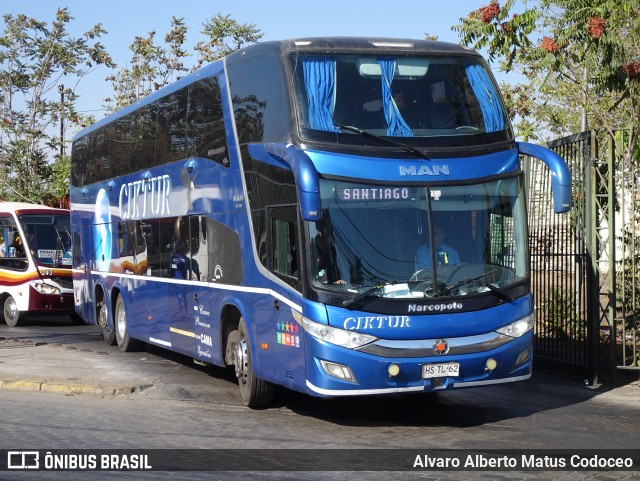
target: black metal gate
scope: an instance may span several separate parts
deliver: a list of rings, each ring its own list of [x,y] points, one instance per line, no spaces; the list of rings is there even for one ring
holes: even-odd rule
[[[616,369],[640,369],[640,222],[637,203],[640,199],[638,158],[626,159],[616,154],[613,139],[601,132],[589,131],[551,142],[546,145],[562,156],[568,163],[572,173],[572,210],[567,215],[553,213],[549,172],[545,165],[536,159],[524,158],[524,164],[527,175],[533,291],[536,309],[534,352],[536,365],[582,377],[591,383],[615,379]],[[618,135],[628,135],[623,130]]]

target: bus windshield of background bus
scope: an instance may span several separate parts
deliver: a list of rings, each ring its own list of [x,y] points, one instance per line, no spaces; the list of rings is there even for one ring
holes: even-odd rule
[[[527,228],[521,177],[513,177],[481,184],[433,187],[385,186],[351,183],[321,179],[322,216],[319,221],[309,223],[312,281],[319,288],[337,290],[388,298],[454,297],[458,296],[502,293],[508,288],[527,279],[529,275]]]
[[[19,220],[21,224],[26,237],[25,247],[30,250],[34,260],[37,264],[55,267],[65,267],[70,268],[72,263],[71,248],[70,223],[69,216],[60,214],[24,214],[19,216]]]
[[[346,55],[323,56],[298,53],[292,61],[299,105],[301,134],[305,138],[343,143],[358,143],[356,132],[343,127],[355,127],[377,136],[402,137],[402,141],[411,145],[436,145],[447,146],[479,144],[511,139],[510,128],[495,84],[481,60],[475,56],[453,57],[418,57],[402,56],[382,58]]]

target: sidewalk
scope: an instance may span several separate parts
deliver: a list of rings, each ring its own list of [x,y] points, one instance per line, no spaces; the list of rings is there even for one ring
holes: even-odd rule
[[[21,327],[11,328],[0,324],[0,389],[55,392],[66,394],[91,394],[103,396],[135,392],[151,385],[154,373],[138,367],[139,360],[105,344],[98,329],[92,326],[57,327],[60,332],[38,333],[21,331]]]

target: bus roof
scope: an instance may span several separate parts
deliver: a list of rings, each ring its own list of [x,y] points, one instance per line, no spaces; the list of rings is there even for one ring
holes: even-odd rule
[[[345,51],[357,53],[368,52],[374,53],[383,51],[387,53],[450,55],[462,55],[481,56],[475,50],[453,43],[430,40],[425,40],[376,37],[315,37],[280,40],[252,44],[233,52],[223,59],[213,62],[186,76],[127,106],[122,109],[103,118],[82,130],[75,135],[74,140],[120,117],[128,114],[171,92],[179,89],[191,83],[222,71],[224,61],[230,64],[252,56],[270,54],[280,56],[293,52],[325,52],[329,50],[336,52]]]
[[[232,53],[228,57],[231,62],[233,58],[247,55],[251,53],[262,53],[278,51],[285,53],[296,51],[320,51],[325,52],[329,49],[333,52],[347,51],[352,52],[371,52],[408,53],[469,55],[480,56],[477,52],[472,49],[457,44],[439,41],[395,38],[351,37],[309,37],[260,43],[251,45]]]
[[[41,212],[44,211],[53,213],[57,211],[57,212],[62,213],[69,213],[69,209],[55,208],[43,205],[36,204],[24,202],[8,202],[0,201],[0,212],[9,212],[24,213],[28,211],[37,211]]]

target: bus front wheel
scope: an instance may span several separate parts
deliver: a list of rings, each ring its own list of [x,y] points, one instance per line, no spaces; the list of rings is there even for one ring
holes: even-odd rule
[[[114,316],[115,331],[118,347],[125,352],[130,352],[139,350],[140,346],[140,342],[130,337],[128,328],[126,310],[122,296],[120,294],[116,301]]]
[[[251,351],[249,344],[245,320],[241,316],[238,329],[239,333],[239,340],[235,343],[234,354],[234,362],[235,372],[238,379],[242,400],[249,407],[258,407],[267,405],[272,401],[274,393],[274,385],[256,377],[253,371]]]
[[[8,326],[13,327],[17,326],[25,317],[25,313],[19,311],[15,300],[12,296],[8,296],[4,302],[3,313],[5,321]]]

